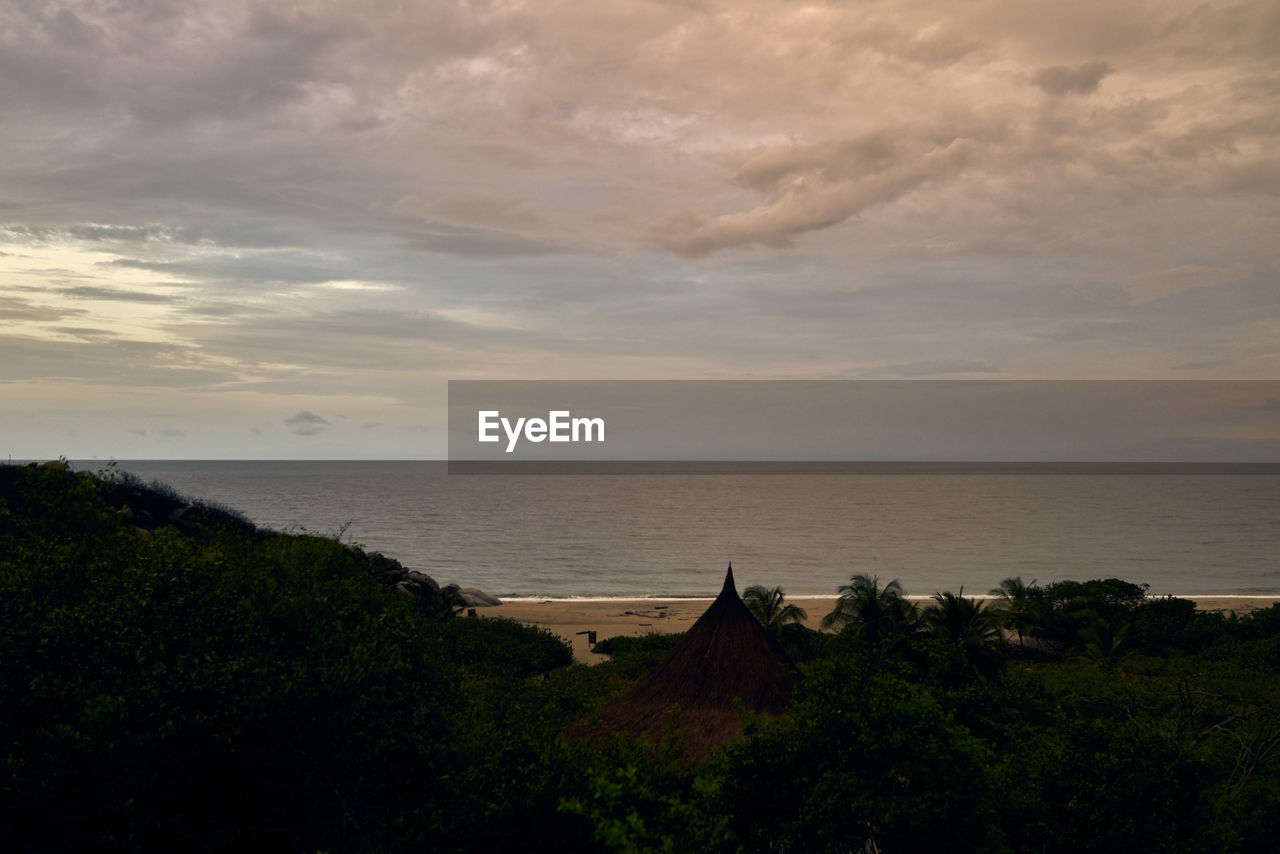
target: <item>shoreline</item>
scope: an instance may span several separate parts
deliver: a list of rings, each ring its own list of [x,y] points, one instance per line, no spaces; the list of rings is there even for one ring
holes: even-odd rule
[[[586,631],[596,631],[597,641],[616,636],[640,636],[650,633],[672,633],[685,631],[699,618],[713,599],[708,598],[646,598],[504,599],[502,605],[476,608],[478,617],[514,619],[518,622],[548,629],[571,645],[576,662],[590,664],[605,661],[609,657],[590,652]],[[1179,596],[1194,601],[1198,609],[1210,612],[1244,614],[1280,602],[1280,595],[1222,596]],[[787,602],[806,609],[805,626],[817,629],[822,618],[832,610],[838,596],[788,598]],[[927,600],[932,597],[907,597],[914,601]]]

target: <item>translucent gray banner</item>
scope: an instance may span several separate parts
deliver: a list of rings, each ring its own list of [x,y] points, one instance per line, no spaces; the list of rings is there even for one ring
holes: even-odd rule
[[[989,471],[1054,473],[1212,471],[1280,473],[1280,381],[449,381],[449,469],[451,473],[929,473]]]

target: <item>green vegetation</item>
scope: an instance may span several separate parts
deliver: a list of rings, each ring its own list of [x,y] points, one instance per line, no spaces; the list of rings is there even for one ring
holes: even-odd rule
[[[991,604],[943,591],[927,609],[911,606],[898,583],[855,574],[822,634],[786,619],[781,589],[761,588],[761,623],[773,626],[803,673],[790,713],[747,721],[743,738],[692,769],[679,762],[679,732],[657,750],[631,740],[585,745],[562,734],[635,684],[679,639],[671,635],[603,641],[611,662],[573,667],[567,646],[548,633],[501,620],[457,618],[447,595],[394,596],[376,581],[383,559],[325,538],[260,531],[235,514],[114,475],[86,476],[55,468],[0,467],[0,850],[135,850],[474,851],[851,851],[873,837],[883,851],[1272,851],[1280,828],[1280,606],[1241,617],[1202,613],[1186,600],[1147,598],[1143,587],[1114,579],[1037,585],[1009,578]]]
[[[743,602],[755,618],[768,630],[779,638],[788,625],[802,623],[807,617],[805,610],[794,604],[784,604],[785,596],[781,587],[769,588],[763,585],[752,585],[745,589],[742,595]]]
[[[916,607],[905,598],[902,586],[896,579],[881,587],[878,576],[855,574],[847,585],[840,585],[836,608],[822,620],[822,628],[837,628],[866,643],[874,644],[884,640],[910,635],[918,629],[920,616]]]

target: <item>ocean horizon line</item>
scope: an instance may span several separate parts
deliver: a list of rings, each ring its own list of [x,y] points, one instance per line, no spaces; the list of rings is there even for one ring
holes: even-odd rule
[[[1234,460],[1108,460],[1102,459],[902,460],[690,460],[668,459],[636,460],[473,460],[382,458],[325,459],[321,458],[149,458],[85,458],[67,460],[74,468],[176,463],[199,464],[408,464],[437,466],[452,475],[470,476],[487,475],[873,475],[884,474],[951,475],[1182,475],[1280,475],[1280,461]],[[25,465],[46,460],[9,458],[7,464]]]

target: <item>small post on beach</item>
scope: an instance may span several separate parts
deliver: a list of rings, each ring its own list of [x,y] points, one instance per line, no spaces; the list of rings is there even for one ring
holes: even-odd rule
[[[587,630],[585,631],[580,631],[575,634],[580,635],[587,634],[587,642],[589,646],[594,646],[597,641],[597,630]]]

